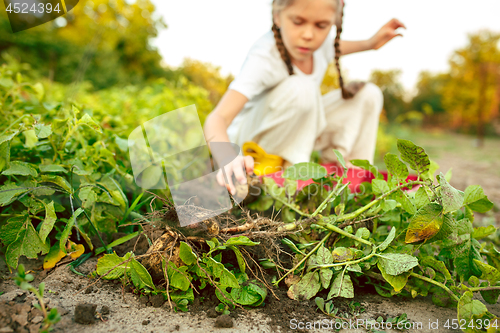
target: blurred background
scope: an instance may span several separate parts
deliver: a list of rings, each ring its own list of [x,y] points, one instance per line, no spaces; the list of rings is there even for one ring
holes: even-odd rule
[[[90,114],[121,144],[135,127],[160,114],[195,103],[202,123],[215,106],[240,68],[251,45],[271,28],[271,0],[186,0],[182,1],[160,0],[81,0],[72,11],[53,21],[13,35],[5,10],[0,16],[0,61],[14,73],[19,72],[29,80],[41,82],[44,88],[40,106],[47,110],[54,106],[53,101],[68,100]],[[500,2],[495,0],[457,1],[346,0],[342,39],[357,40],[370,38],[384,23],[395,16],[407,26],[403,33],[381,49],[346,56],[341,59],[341,67],[346,80],[372,81],[382,89],[385,99],[377,146],[377,165],[383,168],[383,155],[388,152],[396,152],[396,138],[409,139],[422,146],[440,166],[443,174],[452,169],[452,184],[463,191],[470,184],[481,184],[492,201],[500,204],[500,21],[497,16],[500,11]],[[338,75],[332,63],[322,85],[322,93],[338,88]],[[484,221],[500,221],[497,208]],[[8,90],[10,83],[1,79],[0,85]]]

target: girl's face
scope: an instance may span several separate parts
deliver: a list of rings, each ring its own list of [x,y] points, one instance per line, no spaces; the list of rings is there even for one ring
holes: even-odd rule
[[[285,46],[293,60],[297,62],[305,61],[310,59],[312,54],[321,46],[328,35],[332,26],[335,22],[336,2],[331,0],[296,0],[293,4],[274,14],[274,18],[275,22],[280,29],[283,41]]]

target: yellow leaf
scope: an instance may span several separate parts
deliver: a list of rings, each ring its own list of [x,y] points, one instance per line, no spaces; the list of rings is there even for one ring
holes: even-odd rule
[[[72,259],[76,259],[82,255],[85,251],[83,244],[77,244],[71,241],[68,242],[67,250],[68,256],[69,254]]]
[[[63,259],[66,255],[63,251],[61,251],[59,247],[59,243],[57,243],[53,246],[52,246],[48,254],[45,256],[43,266],[44,270],[48,270],[54,267],[57,263]]]

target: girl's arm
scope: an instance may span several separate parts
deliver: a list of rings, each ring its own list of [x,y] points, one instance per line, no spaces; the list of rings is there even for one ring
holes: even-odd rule
[[[230,142],[229,138],[227,134],[227,129],[237,114],[241,111],[248,100],[247,97],[233,89],[229,89],[224,95],[216,107],[205,120],[204,129],[205,137],[214,158],[218,162],[224,159],[218,157],[216,151],[215,154],[210,144],[212,142]],[[227,179],[228,185],[226,185],[229,191],[234,195],[237,192],[231,178],[232,173],[241,184],[246,184],[247,180],[242,167],[243,163],[248,174],[253,173],[254,163],[253,158],[249,156],[242,157],[238,156],[233,162],[225,166],[224,168],[229,178]],[[221,171],[217,175],[217,180],[220,185],[224,186],[225,182]],[[219,165],[222,163],[216,163]]]
[[[248,100],[244,95],[230,88],[223,96],[214,110],[209,115],[206,119],[204,126],[205,137],[208,143],[213,142],[230,142],[227,133],[227,129],[237,114],[241,111]]]
[[[342,55],[369,50],[377,50],[395,37],[403,35],[397,31],[398,28],[402,28],[406,29],[405,25],[396,19],[391,19],[377,31],[377,33],[367,40],[359,41],[346,41],[340,40],[340,45],[341,55]]]
[[[350,41],[340,40],[340,44],[341,56],[353,53],[370,50],[373,49],[370,40],[354,41]]]

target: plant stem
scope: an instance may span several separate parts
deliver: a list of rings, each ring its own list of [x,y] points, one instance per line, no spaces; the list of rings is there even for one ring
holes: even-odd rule
[[[469,288],[469,290],[473,292],[482,291],[496,290],[500,290],[500,286],[490,286],[488,287],[477,287]]]
[[[274,283],[272,283],[276,286],[278,285],[280,281],[281,281],[289,274],[294,271],[308,259],[311,255],[317,251],[320,247],[330,236],[333,232],[331,230],[311,251],[297,264],[280,278],[279,280]]]
[[[345,266],[352,265],[353,265],[364,261],[369,259],[375,255],[376,255],[375,250],[377,249],[373,248],[372,253],[371,253],[367,256],[356,260],[339,263],[330,264],[320,265],[310,266],[310,268],[329,268],[333,267],[347,265]]]
[[[337,233],[347,237],[359,242],[370,246],[373,247],[372,243],[364,239],[358,237],[347,232],[332,224],[321,222],[323,221],[319,221],[315,223],[329,230]]]
[[[458,302],[459,300],[458,296],[457,296],[447,287],[443,284],[432,279],[426,277],[422,275],[412,272],[411,271],[410,276],[412,276],[418,278],[425,281],[433,284],[440,287],[450,294],[454,300]]]
[[[29,115],[24,115],[20,117],[17,120],[12,123],[1,133],[0,132],[0,136],[5,134],[8,130],[18,123],[25,117],[29,117]]]
[[[408,182],[410,183],[400,185],[381,196],[362,207],[351,213],[340,216],[336,219],[336,222],[342,222],[346,220],[351,220],[357,217],[370,208],[387,197],[391,194],[401,189],[409,186],[418,185],[428,185],[428,183],[427,182],[419,181],[415,181],[411,182]]]
[[[341,181],[338,181],[333,191],[332,190],[326,199],[325,199],[311,216],[312,217],[316,216],[318,214],[322,211],[329,201],[333,196],[334,195],[338,195],[337,192],[342,192],[348,185],[349,184],[344,184],[341,189],[342,190],[338,191],[338,188],[341,183]]]

